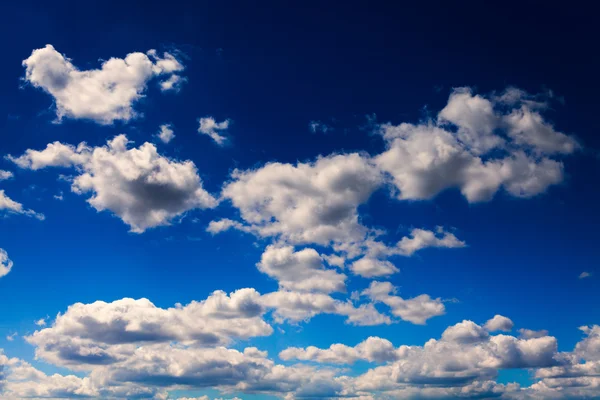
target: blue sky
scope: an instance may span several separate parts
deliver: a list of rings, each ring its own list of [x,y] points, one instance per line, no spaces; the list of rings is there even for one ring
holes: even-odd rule
[[[600,335],[598,303],[599,148],[596,89],[599,63],[590,12],[536,6],[442,5],[289,4],[199,3],[102,3],[86,5],[61,2],[32,8],[16,4],[2,6],[0,29],[4,40],[0,87],[0,302],[6,305],[0,314],[0,388],[1,398],[126,398],[189,399],[352,398],[492,398],[525,399],[600,397]]]

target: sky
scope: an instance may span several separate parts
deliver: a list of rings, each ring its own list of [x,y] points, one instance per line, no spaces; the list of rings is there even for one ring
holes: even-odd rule
[[[390,4],[375,2],[222,2],[60,2],[2,5],[0,19],[3,53],[0,69],[0,277],[0,398],[5,399],[395,399],[600,399],[599,223],[600,125],[597,119],[600,59],[592,10],[535,3]]]

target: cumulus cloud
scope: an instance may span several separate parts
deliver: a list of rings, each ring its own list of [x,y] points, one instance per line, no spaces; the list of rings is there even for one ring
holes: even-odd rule
[[[380,302],[390,307],[392,314],[402,319],[402,320],[421,325],[425,324],[427,320],[433,317],[445,314],[445,306],[440,298],[432,299],[428,294],[423,294],[413,298],[407,299],[394,295],[396,288],[389,282],[374,282],[370,284],[369,288],[364,290],[362,294],[367,296],[376,302]]]
[[[266,248],[257,266],[260,271],[276,279],[282,289],[301,291],[311,291],[327,293],[336,292],[345,292],[346,287],[345,284],[346,276],[334,270],[325,268],[323,264],[323,259],[315,249],[308,248],[295,252],[293,246],[286,246],[280,247],[272,245]]]
[[[34,210],[24,208],[22,204],[18,202],[13,200],[5,194],[5,190],[0,190],[0,213],[4,212],[10,214],[19,214],[35,218],[39,220],[43,220],[46,218],[43,214],[35,212]]]
[[[557,131],[527,104],[523,96],[511,95],[511,105],[502,97],[485,98],[475,94],[468,88],[459,88],[452,93],[445,108],[440,111],[437,121],[430,121],[419,124],[402,123],[398,125],[380,124],[380,131],[387,143],[387,150],[375,158],[378,166],[391,175],[399,199],[413,200],[428,199],[449,188],[458,188],[470,203],[490,200],[501,187],[515,197],[530,197],[543,192],[550,186],[561,182],[563,178],[563,163],[548,157],[554,154],[570,154],[580,147],[575,139]],[[505,112],[507,106],[511,111]]]
[[[548,336],[548,331],[546,330],[532,330],[522,328],[518,330],[520,338],[525,339],[537,338],[541,337]]]
[[[273,237],[283,239],[293,244],[303,244],[312,243],[328,245],[334,242],[350,242],[363,240],[369,229],[361,224],[358,216],[357,207],[368,199],[372,193],[381,183],[381,175],[377,168],[366,158],[358,154],[323,156],[312,163],[299,163],[295,165],[279,163],[269,163],[255,170],[235,170],[232,175],[233,181],[224,186],[222,196],[230,201],[239,210],[246,226],[261,237]]]
[[[501,315],[496,315],[485,323],[484,328],[490,332],[499,331],[503,331],[507,332],[512,330],[514,323],[508,318]]]
[[[130,226],[132,232],[140,233],[149,228],[170,224],[172,220],[190,210],[198,208],[211,208],[217,206],[217,200],[204,189],[196,168],[193,162],[187,161],[180,162],[160,155],[154,145],[147,142],[137,148],[128,149],[129,141],[125,135],[117,135],[104,146],[90,147],[83,142],[76,147],[58,142],[51,143],[42,151],[28,149],[22,156],[9,158],[22,168],[37,169],[51,166],[58,167],[75,167],[79,174],[72,181],[72,191],[78,194],[92,193],[87,202],[98,211],[109,210]]]
[[[354,274],[362,276],[366,278],[370,278],[386,276],[394,274],[400,270],[389,261],[368,257],[364,257],[355,261],[351,264],[350,268]]]
[[[213,117],[205,117],[199,119],[199,125],[198,132],[209,136],[213,140],[220,146],[222,146],[228,141],[227,137],[222,135],[221,132],[226,132],[229,127],[230,123],[229,118],[221,122],[216,122]]]
[[[124,59],[112,58],[103,62],[99,69],[80,70],[70,60],[54,49],[53,45],[46,45],[46,47],[34,50],[29,58],[23,61],[23,65],[26,69],[24,79],[36,88],[40,88],[53,97],[58,121],[65,117],[72,118],[90,119],[101,124],[110,124],[117,120],[128,121],[138,115],[132,106],[143,97],[148,82],[155,77],[166,78],[161,84],[162,90],[171,90],[177,87],[181,80],[176,74],[185,68],[171,53],[164,53],[161,58],[155,50],[150,50],[146,54],[137,52],[128,54]]]
[[[11,270],[13,266],[13,262],[12,261],[8,256],[8,254],[4,249],[0,248],[0,277],[6,276]]]
[[[160,126],[157,136],[163,143],[169,143],[175,136],[174,132],[171,125],[169,124],[164,124]]]
[[[296,292],[290,291],[278,291],[263,295],[261,299],[262,303],[267,307],[274,310],[274,317],[277,322],[281,323],[287,321],[294,323],[302,321],[307,321],[316,315],[321,314],[334,314],[348,317],[345,322],[352,325],[366,326],[386,324],[390,324],[391,320],[388,316],[381,314],[371,303],[363,304],[357,307],[352,303],[335,299],[328,295],[323,293]]]
[[[14,176],[12,172],[11,171],[1,170],[0,171],[0,181],[11,179]]]
[[[35,332],[25,339],[36,346],[36,356],[58,365],[70,366],[76,368],[113,364],[129,356],[138,345],[176,341],[205,346],[215,346],[229,343],[234,340],[272,334],[272,328],[261,317],[265,310],[260,301],[260,294],[253,289],[241,289],[228,295],[221,291],[215,291],[205,300],[165,309],[157,307],[147,299],[123,299],[108,303],[100,301],[89,304],[78,303],[71,305],[64,314],[59,314],[50,327]]]

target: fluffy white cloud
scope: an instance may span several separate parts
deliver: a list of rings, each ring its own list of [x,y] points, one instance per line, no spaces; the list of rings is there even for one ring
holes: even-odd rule
[[[12,261],[8,256],[8,254],[4,249],[0,248],[0,277],[2,277],[8,274],[11,270],[13,266],[13,262]]]
[[[12,172],[11,171],[1,170],[0,171],[0,181],[11,179],[14,176]]]
[[[382,179],[379,171],[368,159],[358,154],[346,154],[318,158],[314,163],[300,163],[296,165],[277,163],[270,163],[255,170],[242,171],[237,170],[232,173],[233,181],[224,186],[222,194],[224,198],[229,199],[240,212],[247,227],[260,236],[265,237],[278,237],[294,244],[315,243],[325,245],[335,242],[351,242],[363,240],[370,230],[360,223],[356,207],[368,200],[373,191],[380,186]]]
[[[148,82],[155,77],[161,76],[166,78],[161,85],[163,90],[174,89],[181,80],[175,73],[182,71],[184,67],[172,54],[166,53],[161,58],[154,49],[145,54],[137,52],[128,54],[124,59],[114,58],[104,61],[99,69],[80,70],[67,58],[50,45],[34,50],[29,58],[22,62],[26,70],[24,79],[35,87],[42,89],[53,97],[59,122],[63,117],[90,119],[102,124],[110,124],[117,120],[127,121],[138,116],[132,106],[142,97]]]
[[[529,106],[522,94],[502,96],[489,99],[473,94],[469,88],[459,88],[452,93],[446,107],[440,111],[437,122],[428,122],[416,125],[405,123],[395,126],[391,124],[379,125],[387,144],[387,150],[375,158],[379,167],[390,174],[397,189],[399,199],[429,199],[446,189],[457,187],[469,202],[487,201],[502,187],[513,196],[530,197],[543,192],[551,185],[559,183],[563,178],[563,164],[547,156],[557,153],[570,154],[581,146],[574,139],[557,131]],[[511,110],[507,113],[503,111],[508,105]]]
[[[354,274],[369,278],[388,276],[399,272],[399,269],[393,265],[390,261],[384,260],[368,257],[363,257],[353,262],[350,266],[350,268]]]
[[[229,127],[230,121],[231,120],[227,119],[221,122],[216,122],[214,118],[210,117],[199,118],[199,126],[198,131],[199,133],[207,135],[212,139],[219,145],[221,146],[225,144],[228,138],[224,136],[220,132],[225,132]]]
[[[326,293],[337,292],[345,292],[345,284],[346,276],[334,270],[324,268],[322,257],[314,249],[308,248],[295,252],[293,246],[286,246],[280,247],[272,245],[266,248],[257,266],[260,271],[274,278],[279,282],[279,286],[283,289],[295,291],[313,291]]]
[[[0,213],[4,212],[12,214],[19,214],[24,215],[35,218],[39,220],[44,220],[45,216],[30,209],[25,209],[22,204],[13,200],[5,194],[5,190],[0,190]]]
[[[160,126],[159,131],[157,135],[160,140],[164,143],[169,143],[175,136],[174,132],[171,125],[169,124],[164,124]]]
[[[372,362],[383,363],[397,360],[399,356],[397,350],[390,341],[377,337],[370,337],[353,348],[342,344],[333,344],[327,349],[320,349],[314,346],[310,346],[304,349],[295,347],[288,348],[280,352],[279,357],[284,360],[289,360],[293,359],[309,361],[313,361],[321,363],[342,364],[351,364],[359,360],[364,360]]]
[[[432,299],[428,294],[423,294],[413,298],[407,299],[391,294],[396,292],[396,288],[389,282],[371,282],[369,288],[363,291],[363,295],[367,296],[376,302],[380,302],[390,307],[392,314],[406,321],[421,325],[425,324],[427,320],[433,317],[445,314],[445,307],[441,299]]]
[[[263,295],[261,299],[262,303],[267,307],[274,310],[274,317],[276,321],[281,323],[285,321],[295,322],[306,321],[319,314],[333,314],[347,316],[346,323],[354,325],[367,326],[373,325],[390,324],[391,322],[390,318],[378,312],[372,303],[364,304],[357,307],[350,302],[337,300],[326,294],[318,293],[283,291],[278,291]]]
[[[591,326],[583,326],[579,328],[586,336],[585,338],[576,345],[575,352],[578,355],[582,358],[589,361],[600,361],[600,326],[596,325]]]
[[[508,318],[501,315],[496,315],[485,323],[484,328],[490,332],[499,331],[505,331],[507,332],[512,330],[514,323]]]
[[[57,142],[49,144],[44,150],[40,151],[28,149],[21,157],[8,157],[21,168],[38,169],[50,166],[75,167],[80,174],[73,179],[72,189],[75,193],[82,194],[91,192],[92,196],[87,201],[98,211],[109,210],[128,224],[133,232],[140,233],[149,228],[170,224],[173,219],[192,209],[199,208],[211,208],[217,206],[217,200],[204,189],[194,163],[190,161],[179,162],[160,155],[154,145],[147,142],[137,148],[127,149],[129,142],[125,135],[118,135],[104,146],[90,147],[83,142],[76,147]]]
[[[261,317],[265,311],[260,301],[260,294],[253,289],[241,289],[228,295],[221,291],[214,292],[206,300],[166,309],[157,307],[146,299],[123,299],[108,303],[100,301],[89,304],[78,303],[70,306],[64,314],[59,314],[53,324],[49,327],[35,332],[25,339],[36,346],[36,355],[57,365],[66,365],[76,368],[112,364],[128,357],[138,345],[176,341],[205,346],[212,346],[228,343],[237,339],[246,339],[256,336],[264,336],[272,334],[272,328]]]

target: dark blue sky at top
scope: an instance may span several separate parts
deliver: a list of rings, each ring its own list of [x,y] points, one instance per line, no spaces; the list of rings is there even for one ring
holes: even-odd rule
[[[447,304],[447,315],[429,321],[426,327],[407,324],[349,330],[344,340],[351,345],[374,333],[398,343],[418,344],[441,333],[446,326],[466,318],[482,322],[497,313],[510,316],[518,326],[549,330],[567,350],[581,337],[575,327],[599,321],[597,279],[577,280],[581,271],[599,272],[600,177],[598,100],[600,62],[594,11],[530,1],[501,7],[486,2],[406,4],[342,2],[164,2],[101,2],[4,4],[0,19],[0,35],[3,39],[0,88],[0,154],[20,154],[27,148],[39,149],[54,141],[100,145],[117,133],[126,133],[137,145],[150,140],[160,124],[172,122],[177,136],[170,145],[156,144],[176,158],[194,160],[209,192],[217,193],[234,168],[251,168],[269,161],[305,161],[334,152],[364,151],[375,154],[383,149],[383,141],[368,130],[368,116],[376,115],[376,121],[416,122],[440,111],[453,87],[470,86],[483,94],[512,85],[534,93],[550,89],[558,97],[546,115],[560,131],[578,136],[585,149],[565,159],[566,182],[531,200],[515,199],[500,193],[490,203],[470,204],[453,189],[425,202],[397,202],[380,190],[360,211],[365,224],[385,227],[395,239],[413,227],[452,226],[469,247],[455,250],[428,250],[412,258],[395,259],[402,272],[391,280],[408,296],[425,293],[461,302]],[[1,184],[15,199],[47,216],[44,222],[17,216],[0,220],[0,242],[15,262],[10,281],[0,281],[0,333],[33,330],[32,320],[63,311],[71,303],[146,297],[162,307],[204,298],[213,290],[252,286],[263,292],[274,290],[277,284],[254,268],[267,242],[232,231],[212,237],[204,231],[209,220],[236,215],[227,203],[212,211],[192,211],[180,224],[150,230],[141,235],[128,233],[125,225],[108,212],[98,213],[56,177],[63,171],[52,169],[33,172],[18,170],[8,161],[0,160],[0,168],[15,171],[16,179]],[[68,120],[56,125],[50,96],[23,84],[21,61],[48,42],[82,69],[99,67],[98,60],[150,49],[181,51],[187,81],[179,94],[161,94],[152,82],[145,98],[133,107],[144,116],[124,125],[102,126],[88,121]],[[282,342],[268,337],[255,342],[279,350],[290,345],[328,345],[338,339],[329,327],[341,325],[342,317],[318,316],[311,325],[295,331]],[[232,145],[219,149],[207,137],[196,134],[198,117],[231,118]],[[325,134],[309,132],[308,122],[319,119],[335,129]],[[28,355],[33,351],[0,341],[2,347],[15,346],[16,355]],[[63,190],[63,203],[51,198]],[[357,279],[354,290],[368,283]]]

